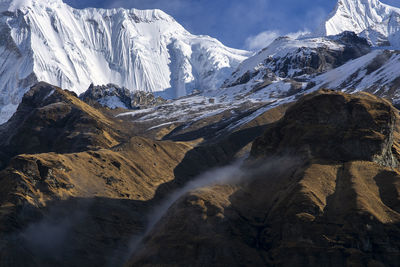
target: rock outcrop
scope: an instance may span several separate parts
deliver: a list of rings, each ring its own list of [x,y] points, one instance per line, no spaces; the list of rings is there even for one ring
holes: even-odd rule
[[[262,79],[264,83],[264,87],[268,85],[267,82],[272,82],[280,79],[291,79],[303,81],[308,75],[319,74],[338,67],[344,64],[350,60],[358,58],[370,52],[371,48],[366,39],[359,37],[354,32],[344,32],[336,36],[323,38],[314,38],[295,40],[288,37],[281,37],[277,39],[270,45],[251,58],[245,60],[233,74],[231,78],[225,81],[224,87],[230,87],[247,83],[252,80],[254,82]],[[256,88],[261,86],[262,83],[256,86]]]
[[[392,150],[397,121],[398,113],[387,101],[366,93],[360,93],[356,96],[332,91],[319,91],[301,98],[297,103],[287,110],[284,118],[275,124],[270,126],[263,136],[253,142],[252,157],[267,157],[281,155],[296,155],[311,159],[315,158],[343,162],[358,160],[373,161],[385,166],[397,168],[399,154],[394,155]]]
[[[54,152],[63,153],[84,151],[88,149],[103,148],[109,148],[118,144],[129,135],[127,130],[128,126],[119,124],[112,118],[83,102],[78,99],[76,95],[72,92],[64,90],[46,83],[37,83],[29,92],[24,95],[23,100],[17,111],[7,123],[0,126],[0,160],[5,164],[10,157],[20,154],[27,153],[33,153]]]
[[[137,109],[149,107],[158,105],[167,102],[163,98],[154,96],[154,94],[149,92],[141,91],[136,91],[134,92],[126,88],[111,84],[100,86],[95,86],[91,84],[87,91],[80,95],[80,98],[87,103],[95,103],[97,102],[102,105],[113,109],[118,108],[133,109]]]

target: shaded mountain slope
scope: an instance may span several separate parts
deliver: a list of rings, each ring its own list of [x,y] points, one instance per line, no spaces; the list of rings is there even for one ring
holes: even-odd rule
[[[171,206],[163,217],[144,240],[143,245],[136,250],[128,266],[244,266],[368,266],[398,266],[400,257],[400,174],[397,168],[398,148],[398,112],[386,101],[368,94],[350,95],[329,91],[321,91],[312,95],[305,96],[289,109],[281,120],[269,126],[265,133],[253,143],[251,157],[242,169],[232,176],[232,183],[205,187],[187,193]]]

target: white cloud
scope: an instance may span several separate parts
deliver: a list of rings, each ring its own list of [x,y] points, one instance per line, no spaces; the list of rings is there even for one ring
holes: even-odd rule
[[[296,39],[300,37],[310,33],[308,30],[306,30],[295,32],[284,34],[278,31],[265,31],[258,34],[257,35],[248,37],[245,42],[245,47],[246,49],[254,51],[262,49],[266,47],[272,43],[275,39],[281,36],[287,36],[293,39]]]
[[[303,36],[309,35],[311,32],[307,30],[303,30],[303,31],[294,32],[286,34],[284,35],[287,36],[293,39],[297,39]]]
[[[246,39],[245,43],[245,47],[250,50],[259,50],[267,46],[280,36],[280,33],[277,31],[265,31],[253,36],[251,36]]]

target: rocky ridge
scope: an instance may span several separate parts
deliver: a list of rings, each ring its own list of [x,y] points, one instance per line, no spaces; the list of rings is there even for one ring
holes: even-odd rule
[[[398,112],[387,102],[369,94],[349,95],[331,91],[320,91],[301,99],[289,109],[281,120],[268,126],[266,132],[254,142],[251,152],[251,157],[244,168],[232,175],[231,182],[208,186],[188,192],[169,208],[167,212],[144,240],[143,244],[132,256],[129,266],[148,265],[205,266],[286,266],[290,265],[311,266],[375,265],[397,266],[399,262],[400,212],[399,208],[400,174],[397,165],[399,147]]]
[[[314,158],[346,162],[358,160],[371,161],[392,168],[397,168],[399,164],[397,151],[393,150],[395,129],[398,125],[398,112],[391,106],[390,102],[365,93],[361,93],[353,95],[343,94],[333,91],[318,91],[318,92],[304,96],[286,111],[284,118],[269,128],[264,134],[253,143],[252,157],[268,157],[284,155],[294,155],[308,159]]]

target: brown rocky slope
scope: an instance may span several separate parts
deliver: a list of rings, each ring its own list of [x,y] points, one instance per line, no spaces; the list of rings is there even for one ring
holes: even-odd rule
[[[0,129],[0,145],[3,156],[4,168],[0,173],[0,266],[102,266],[121,261],[125,252],[120,247],[124,248],[128,246],[132,235],[143,230],[146,210],[153,205],[152,201],[166,193],[173,185],[199,173],[197,162],[202,162],[205,168],[210,161],[199,153],[192,152],[190,158],[186,154],[196,146],[194,142],[159,142],[141,137],[131,136],[130,127],[79,100],[74,94],[44,83],[40,83],[31,89],[25,96],[17,112],[10,121]]]
[[[268,126],[264,134],[253,143],[251,155],[234,183],[209,186],[188,192],[173,204],[132,255],[129,266],[400,266],[400,173],[398,167],[399,149],[398,111],[388,102],[366,93],[351,95],[329,91],[320,91],[302,98],[288,110],[281,120]]]
[[[249,150],[248,145],[270,123],[281,117],[282,108],[264,114],[226,138],[210,144],[199,144],[209,132],[205,131],[183,141],[175,140],[158,141],[146,137],[147,132],[140,132],[135,122],[117,119],[109,110],[100,107],[96,108],[78,99],[75,94],[45,83],[39,83],[25,95],[16,113],[9,122],[0,127],[0,266],[120,266],[129,254],[129,247],[132,237],[143,233],[148,222],[147,214],[172,192],[182,187],[200,173],[212,167],[227,164],[239,153],[245,153]]]

